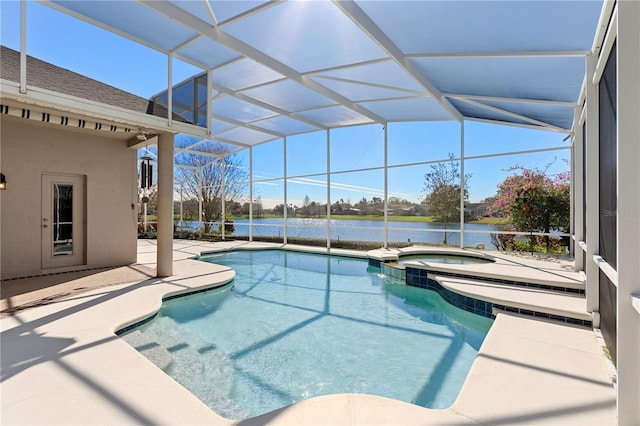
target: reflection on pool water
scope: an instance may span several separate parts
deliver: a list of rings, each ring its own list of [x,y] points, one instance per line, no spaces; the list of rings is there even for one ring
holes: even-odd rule
[[[443,254],[417,254],[415,255],[406,255],[400,257],[398,263],[403,264],[407,261],[419,261],[436,263],[455,264],[467,264],[490,263],[494,261],[490,259],[465,255]]]
[[[449,305],[435,292],[407,286],[382,276],[377,268],[369,268],[366,260],[272,250],[231,252],[204,257],[200,260],[231,266],[237,272],[233,284],[218,289],[166,301],[155,319],[122,337],[219,414],[232,419],[244,419],[268,412],[314,396],[341,393],[362,393],[383,396],[433,408],[446,408],[454,402],[493,320],[477,316]]]

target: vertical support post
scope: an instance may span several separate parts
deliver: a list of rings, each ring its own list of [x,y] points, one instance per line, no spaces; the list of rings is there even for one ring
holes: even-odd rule
[[[191,105],[191,109],[193,116],[192,120],[194,124],[198,123],[199,113],[200,115],[198,100],[198,89],[199,91],[198,83],[198,79],[192,79],[192,90],[191,97],[192,101]]]
[[[211,135],[213,131],[213,122],[212,93],[212,89],[213,91],[212,84],[213,72],[210,68],[207,72],[207,97],[206,104],[207,126],[207,134]]]
[[[572,234],[573,233],[575,212],[575,186],[573,176],[575,172],[575,147],[572,139],[571,143],[570,154],[570,161],[569,165],[570,169],[569,190],[570,211],[569,222],[569,233]],[[571,257],[575,257],[574,243],[569,236],[569,244],[568,242],[569,253]],[[574,108],[574,115],[576,112],[578,108]]]
[[[183,216],[183,196],[184,186],[182,183],[180,186],[180,214],[181,232],[182,230],[184,221]]]
[[[175,223],[175,204],[174,200],[175,190],[175,168],[174,170],[175,164],[175,152],[172,161],[172,167],[171,190],[171,234],[173,239],[176,228]],[[174,146],[175,148],[175,143]]]
[[[157,243],[157,277],[165,277],[173,275],[173,177],[174,155],[174,135],[170,134],[160,134],[158,137],[158,198]]]
[[[202,168],[198,168],[198,205],[199,209],[198,213],[199,229],[202,234],[203,230],[203,179]]]
[[[618,278],[617,301],[617,367],[618,371],[617,402],[618,425],[635,424],[640,418],[640,352],[640,312],[633,307],[633,297],[640,297],[640,263],[637,258],[640,251],[640,174],[638,166],[640,155],[640,89],[640,29],[640,2],[634,1],[618,1],[617,60],[617,181],[618,185],[617,204],[617,264]]]
[[[226,201],[225,203],[226,193],[225,179],[226,163],[224,155],[220,160],[222,164],[221,165],[221,237],[224,242],[225,238],[225,232],[226,210]]]
[[[384,128],[384,239],[383,246],[385,249],[388,248],[388,123],[385,123]]]
[[[464,248],[464,230],[465,216],[464,212],[465,208],[465,166],[464,158],[465,152],[465,125],[464,121],[460,121],[460,151],[461,149],[460,156],[460,248]]]
[[[26,93],[27,79],[27,49],[26,40],[27,22],[26,18],[27,12],[27,0],[21,0],[20,9],[20,93]]]
[[[288,211],[287,202],[288,198],[287,175],[287,138],[285,135],[283,142],[283,152],[284,180],[284,187],[283,220],[283,226],[284,224],[283,233],[283,243],[287,245],[287,225]]]
[[[172,68],[173,54],[169,53],[167,57],[168,59],[168,82],[167,101],[168,117],[167,116],[168,123],[169,128],[172,126],[173,104],[173,88]]]
[[[326,139],[327,171],[327,233],[327,250],[330,250],[331,246],[331,215],[330,208],[331,204],[330,189],[331,170],[330,163],[330,131],[328,128],[326,131]]]
[[[583,190],[585,183],[583,180],[583,161],[584,157],[583,146],[583,139],[584,137],[582,123],[581,125],[579,118],[574,126],[573,151],[573,169],[571,175],[571,180],[573,183],[574,201],[573,210],[573,227],[572,232],[574,236],[574,249],[575,269],[579,271],[584,270],[585,266],[583,263],[582,249],[578,243],[584,241],[583,228]],[[577,107],[575,113],[578,118],[582,113],[582,107]]]
[[[587,312],[599,311],[599,267],[593,259],[593,254],[599,254],[599,134],[598,93],[597,86],[592,81],[598,58],[594,55],[589,55],[586,60],[587,64],[586,95],[587,119],[586,168],[586,245],[587,245],[585,270],[586,274],[586,292]],[[594,324],[597,328],[600,324]]]
[[[252,147],[249,147],[249,186],[250,184],[249,193],[249,241],[252,242],[253,240],[253,152]]]

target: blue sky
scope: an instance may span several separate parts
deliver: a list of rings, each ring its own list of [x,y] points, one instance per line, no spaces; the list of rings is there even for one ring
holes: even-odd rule
[[[30,1],[27,8],[27,51],[31,55],[146,98],[167,89],[167,60],[165,55],[37,3]],[[388,131],[389,166],[446,159],[449,154],[460,156],[460,125],[456,122],[432,122],[428,123],[390,123]],[[565,134],[530,130],[511,126],[499,126],[467,121],[465,125],[465,157],[524,150],[570,146],[570,141],[563,141]],[[513,172],[505,171],[515,165],[543,169],[549,164],[548,173],[553,174],[567,170],[571,151],[567,149],[540,153],[465,160],[465,172],[472,175],[469,185],[470,201],[478,201],[495,193],[497,185]],[[330,162],[332,171],[381,167],[383,163],[384,130],[380,124],[331,130]],[[320,174],[326,170],[326,133],[320,132],[289,137],[287,141],[288,176]],[[331,178],[331,201],[342,200],[356,202],[363,198],[381,197],[384,178],[382,169],[358,172],[333,174]],[[424,175],[431,167],[424,165],[389,168],[389,195],[417,202],[424,197]],[[254,147],[254,180],[283,178],[282,140]],[[0,0],[0,43],[19,51],[20,41],[20,2],[16,0]],[[288,180],[288,203],[301,205],[305,195],[318,202],[326,202],[326,176],[319,175]],[[254,196],[260,195],[266,207],[282,202],[283,190],[282,181],[256,182]],[[173,65],[173,84],[177,83],[203,70],[175,59]],[[249,164],[247,151],[239,154],[245,166]]]

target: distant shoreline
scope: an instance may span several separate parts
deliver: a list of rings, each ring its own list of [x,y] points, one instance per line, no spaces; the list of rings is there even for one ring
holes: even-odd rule
[[[443,224],[444,222],[438,221],[434,216],[388,216],[388,222],[413,222],[420,223]],[[353,220],[384,221],[384,216],[380,215],[348,215],[332,214],[330,218],[338,220]],[[470,220],[464,222],[467,224],[503,225],[511,223],[503,218],[484,217],[478,220]],[[254,219],[283,219],[282,216],[271,214],[263,214],[259,216],[254,215]],[[326,216],[319,217],[297,216],[288,216],[289,219],[326,219]],[[249,215],[230,215],[226,219],[248,219]],[[198,220],[190,216],[184,216],[184,220]],[[156,220],[155,216],[149,215],[147,220],[152,221]],[[174,215],[174,220],[180,220],[179,215]],[[454,224],[459,223],[458,221],[451,221],[447,224]]]

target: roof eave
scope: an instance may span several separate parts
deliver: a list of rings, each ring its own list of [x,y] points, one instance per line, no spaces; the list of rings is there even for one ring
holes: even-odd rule
[[[207,129],[191,124],[174,121],[169,125],[167,118],[160,117],[124,108],[85,99],[37,87],[27,86],[27,93],[20,93],[20,84],[9,80],[0,79],[0,100],[8,99],[21,104],[34,105],[46,111],[52,110],[65,112],[81,117],[86,117],[99,120],[124,124],[130,127],[142,129],[156,133],[183,133],[198,137],[209,137]]]

